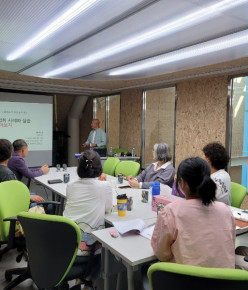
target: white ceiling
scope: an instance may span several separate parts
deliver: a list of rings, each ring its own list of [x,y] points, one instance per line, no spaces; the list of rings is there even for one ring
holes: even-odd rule
[[[32,37],[77,1],[73,0],[0,0],[0,69],[32,76],[43,76],[50,71],[81,59],[84,60],[88,57],[103,50],[109,50],[115,45],[134,37],[138,39],[140,34],[148,30],[184,17],[193,12],[207,6],[220,2],[215,0],[101,0],[92,8],[72,21],[63,28],[56,32],[20,58],[12,61],[6,61],[7,56],[19,46]],[[202,19],[199,23],[188,27],[186,25],[177,31],[121,52],[97,60],[93,60],[78,68],[55,76],[53,78],[96,80],[134,79],[159,75],[237,59],[248,56],[248,41],[244,44],[215,52],[178,61],[130,74],[112,76],[108,75],[113,69],[155,57],[202,43],[212,41],[221,37],[248,30],[248,0],[242,4],[214,15],[211,19],[207,20]]]

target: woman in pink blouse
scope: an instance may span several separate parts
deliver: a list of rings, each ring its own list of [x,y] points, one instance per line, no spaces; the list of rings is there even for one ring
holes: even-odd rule
[[[155,254],[159,260],[191,265],[207,267],[226,268],[235,268],[235,222],[231,211],[227,205],[221,202],[215,201],[215,195],[216,185],[210,177],[210,168],[206,161],[198,157],[194,158],[189,158],[183,161],[179,166],[177,174],[177,185],[187,198],[169,204],[159,213],[152,239],[151,244]]]

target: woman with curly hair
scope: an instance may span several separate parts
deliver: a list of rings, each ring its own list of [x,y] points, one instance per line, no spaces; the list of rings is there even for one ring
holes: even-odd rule
[[[216,199],[219,201],[223,202],[228,205],[231,205],[231,180],[229,174],[224,170],[227,166],[229,161],[229,157],[227,152],[225,148],[221,143],[217,142],[212,142],[203,147],[202,152],[203,150],[203,159],[207,161],[210,167],[211,171],[211,177],[216,184],[217,187],[216,192]]]

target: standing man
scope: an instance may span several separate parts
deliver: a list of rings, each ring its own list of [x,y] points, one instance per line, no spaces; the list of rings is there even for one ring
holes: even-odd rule
[[[106,145],[106,133],[100,128],[99,127],[100,122],[99,119],[93,119],[91,123],[91,126],[92,130],[90,133],[86,142],[82,144],[83,147],[90,146],[90,148],[99,147],[97,148],[102,147]]]
[[[40,176],[49,172],[50,169],[49,169],[48,165],[44,165],[40,168],[28,168],[25,162],[24,158],[27,156],[28,152],[28,147],[27,143],[23,140],[22,139],[18,139],[13,142],[14,152],[8,163],[8,166],[10,170],[14,173],[17,179],[17,180],[21,180],[24,175],[27,178],[31,178]]]

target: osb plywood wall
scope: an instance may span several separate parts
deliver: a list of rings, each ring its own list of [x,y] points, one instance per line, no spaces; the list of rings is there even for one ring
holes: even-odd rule
[[[53,130],[63,131],[67,133],[67,119],[68,113],[75,98],[75,96],[69,95],[56,95],[56,102],[55,99],[55,95],[54,97],[54,101],[53,124]],[[55,110],[56,112],[57,110],[57,118],[56,115]]]
[[[231,156],[233,157],[242,156],[243,154],[243,143],[244,121],[245,104],[246,86],[246,77],[240,77],[234,79],[233,88],[233,116],[232,137],[232,149]]]
[[[145,125],[145,152],[144,165],[146,166],[152,162],[153,162],[152,153],[153,147],[155,143],[159,143],[164,142],[168,144],[173,151],[174,139],[174,129],[175,107],[175,87],[169,87],[171,88],[166,88],[146,91],[146,102]]]
[[[106,104],[105,97],[99,97],[101,98],[96,98],[96,118],[99,119],[100,123],[100,128],[105,131],[106,131],[105,127],[106,109]]]
[[[116,95],[114,96],[110,96],[109,105],[109,125],[108,144],[108,149],[109,151],[110,147],[115,148],[119,148],[119,144],[120,124],[120,95]]]
[[[241,183],[242,175],[242,166],[233,166],[235,167],[231,167],[229,171],[229,173],[231,177],[231,181],[238,183],[242,184]]]
[[[80,133],[79,141],[80,139],[79,149],[78,153],[79,152],[83,151],[83,147],[80,145],[86,141],[91,130],[91,121],[93,117],[93,98],[88,98],[88,100],[86,104],[82,113],[82,116],[80,120],[80,124],[79,126],[80,130],[79,135]]]
[[[133,146],[136,150],[136,156],[140,156],[141,143],[142,121],[142,89],[133,89],[131,90],[126,90],[121,93],[121,112],[120,143],[120,147],[128,149],[130,153]]]
[[[212,141],[219,141],[225,145],[226,125],[227,95],[228,81],[227,77],[218,77],[216,78],[207,78],[195,81],[185,81],[178,84],[177,89],[178,100],[177,105],[176,139],[176,150],[175,154],[176,158],[176,168],[184,158],[192,156],[202,156],[201,148],[206,144]]]

